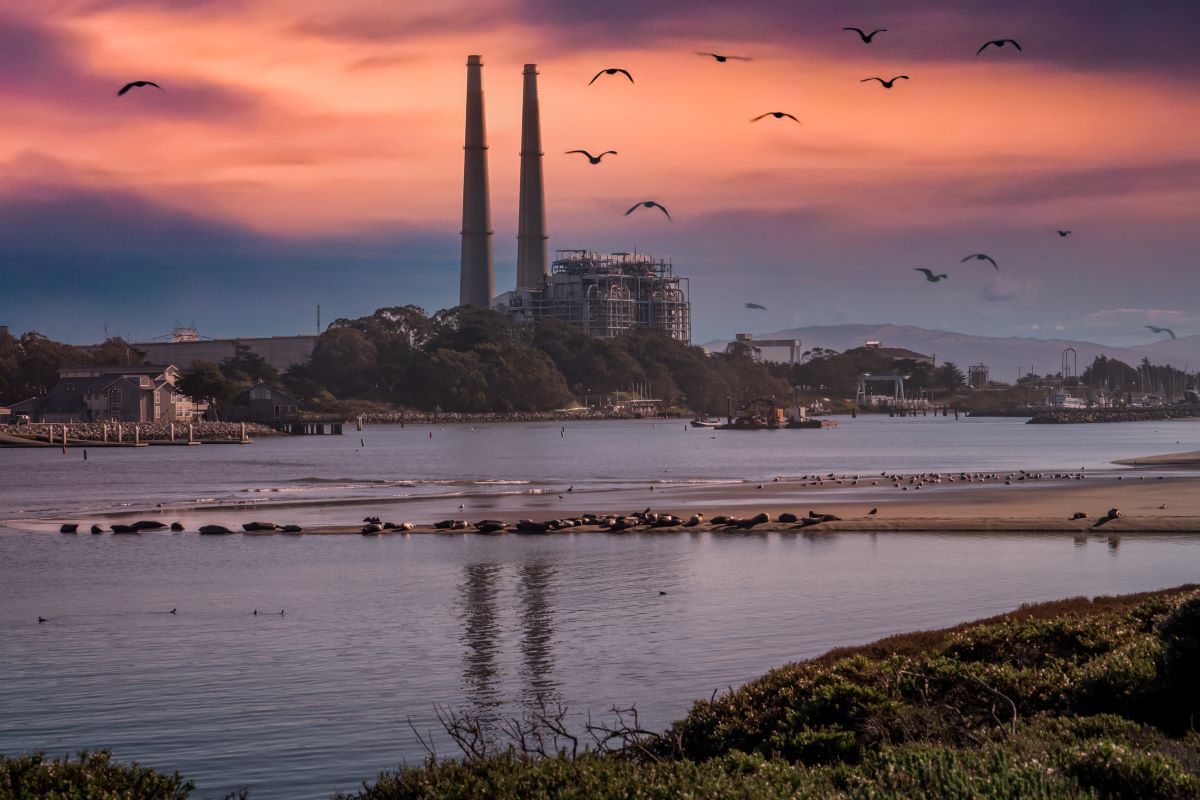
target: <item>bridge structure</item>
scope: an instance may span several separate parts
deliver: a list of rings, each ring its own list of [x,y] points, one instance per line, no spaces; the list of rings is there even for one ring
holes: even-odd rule
[[[881,374],[861,373],[858,378],[856,394],[856,404],[863,406],[869,405],[869,397],[878,396],[867,391],[872,383],[891,383],[891,405],[898,407],[906,405],[907,401],[905,386],[905,381],[909,376],[901,374]]]

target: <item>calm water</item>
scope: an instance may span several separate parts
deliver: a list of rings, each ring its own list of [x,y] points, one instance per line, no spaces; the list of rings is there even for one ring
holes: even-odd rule
[[[554,496],[573,485],[576,492],[615,492],[654,483],[661,488],[709,483],[756,482],[780,476],[830,472],[1111,468],[1112,459],[1200,448],[1200,420],[1104,425],[1031,426],[1018,419],[982,419],[861,417],[826,431],[713,432],[688,428],[683,422],[616,421],[567,424],[510,424],[475,426],[369,426],[361,435],[351,428],[344,436],[265,439],[248,446],[224,445],[187,448],[91,449],[86,462],[77,448],[64,455],[53,449],[0,450],[0,522],[41,517],[85,518],[88,512],[204,504],[216,507],[250,502],[268,505],[317,503],[357,498],[408,504],[394,515],[420,520],[448,516],[462,504],[481,514],[534,505],[539,493]],[[289,506],[287,520],[305,523],[348,518],[326,508]],[[589,505],[605,511],[609,500],[601,493]],[[174,514],[191,525],[204,517]]]
[[[211,797],[247,783],[256,798],[321,797],[423,755],[408,723],[430,728],[433,703],[464,705],[498,716],[518,714],[540,694],[582,713],[635,702],[655,728],[686,713],[691,701],[795,659],[900,631],[946,625],[1041,599],[1143,590],[1200,580],[1200,536],[1095,537],[856,534],[459,536],[213,537],[169,533],[122,537],[26,532],[51,527],[36,518],[68,517],[82,521],[119,508],[140,516],[160,503],[190,523],[246,500],[281,506],[280,514],[301,521],[361,516],[361,507],[330,506],[328,501],[396,502],[415,520],[456,509],[535,508],[572,484],[582,504],[601,509],[654,481],[668,498],[672,487],[823,472],[1106,467],[1113,458],[1199,448],[1200,422],[1086,426],[1024,426],[1019,420],[860,419],[833,430],[711,434],[664,422],[526,425],[430,428],[374,427],[360,435],[264,440],[249,446],[91,450],[85,463],[79,450],[0,450],[0,530],[0,752],[110,747],[120,757],[187,774]],[[207,511],[185,510],[201,498]]]
[[[6,533],[0,544],[0,752],[111,747],[120,757],[186,773],[210,796],[247,783],[255,798],[321,797],[423,754],[406,722],[429,728],[433,703],[465,704],[497,714],[519,713],[540,693],[582,712],[635,702],[655,728],[685,713],[691,701],[795,659],[894,632],[937,626],[1009,609],[1024,601],[1158,588],[1200,578],[1200,536],[1095,538],[1079,543],[1066,536],[837,535],[805,536],[799,534],[507,537],[428,536],[256,538],[158,534],[129,538]]]

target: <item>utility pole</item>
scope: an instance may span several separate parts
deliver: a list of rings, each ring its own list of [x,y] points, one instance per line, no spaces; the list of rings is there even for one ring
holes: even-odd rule
[[[319,337],[321,331],[320,308],[320,304],[317,304],[316,309],[316,332]]]

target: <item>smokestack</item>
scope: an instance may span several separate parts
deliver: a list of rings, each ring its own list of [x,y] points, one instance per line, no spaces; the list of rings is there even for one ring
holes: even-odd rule
[[[517,288],[535,288],[540,286],[547,271],[548,259],[543,174],[536,64],[525,64],[524,79],[519,209],[517,275]]]
[[[460,276],[460,305],[470,304],[485,308],[489,307],[493,292],[493,255],[483,91],[482,86],[482,61],[480,55],[469,55],[468,59],[464,174],[463,191],[462,242]]]

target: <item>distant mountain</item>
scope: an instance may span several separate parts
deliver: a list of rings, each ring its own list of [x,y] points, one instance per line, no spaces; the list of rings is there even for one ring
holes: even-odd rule
[[[1060,372],[1063,349],[1070,347],[1076,349],[1079,373],[1100,354],[1135,365],[1147,356],[1155,364],[1169,364],[1182,369],[1200,368],[1200,334],[1174,340],[1168,339],[1131,347],[1115,347],[1092,342],[1057,339],[976,336],[948,331],[932,330],[914,326],[853,324],[794,328],[753,335],[755,339],[801,339],[803,351],[818,347],[841,351],[862,346],[868,340],[881,340],[885,347],[905,348],[936,357],[939,364],[949,360],[964,368],[970,364],[987,364],[993,379],[1007,381],[1014,379],[1019,368],[1023,374],[1032,370],[1040,374]],[[786,361],[788,354],[786,348],[763,348],[764,356],[771,360]],[[723,350],[729,340],[715,340],[701,346],[711,351]]]

